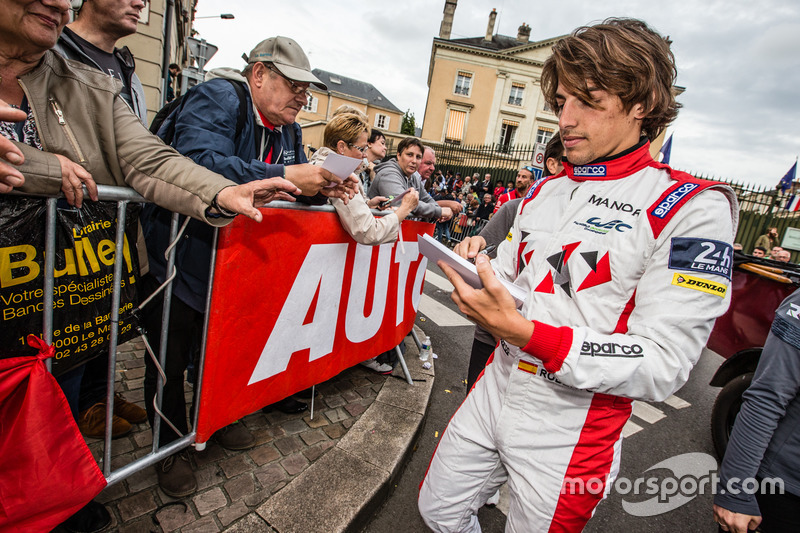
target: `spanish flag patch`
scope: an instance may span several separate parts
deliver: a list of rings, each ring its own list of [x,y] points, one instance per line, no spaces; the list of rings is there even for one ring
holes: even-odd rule
[[[538,371],[538,366],[530,362],[524,360],[520,360],[518,364],[518,369],[531,374],[535,375]]]

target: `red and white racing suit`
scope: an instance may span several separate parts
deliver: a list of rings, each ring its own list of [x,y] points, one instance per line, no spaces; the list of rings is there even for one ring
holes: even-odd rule
[[[694,178],[653,161],[646,142],[610,160],[575,167],[565,162],[565,173],[537,182],[523,200],[509,239],[503,243],[493,264],[496,274],[529,291],[521,312],[536,325],[530,342],[521,349],[501,341],[483,373],[445,431],[421,487],[418,506],[427,525],[437,531],[481,531],[475,512],[507,480],[511,495],[507,532],[581,531],[611,487],[618,471],[622,427],[631,415],[632,399],[662,401],[684,385],[706,342],[716,317],[724,313],[729,303],[728,287],[732,270],[732,245],[739,212],[734,194],[727,186]]]

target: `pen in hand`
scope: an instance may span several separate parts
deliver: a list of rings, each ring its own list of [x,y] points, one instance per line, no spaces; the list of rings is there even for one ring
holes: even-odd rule
[[[489,245],[478,253],[479,255],[482,254],[488,255],[495,251],[497,247],[497,245]],[[475,262],[475,258],[473,258],[468,260],[474,264]]]

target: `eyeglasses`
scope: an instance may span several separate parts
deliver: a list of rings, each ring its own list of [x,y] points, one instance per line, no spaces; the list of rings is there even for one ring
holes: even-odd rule
[[[355,144],[351,143],[347,143],[349,147],[353,148],[358,150],[362,155],[365,154],[369,147],[368,145],[362,146],[356,146]]]
[[[300,95],[305,93],[306,101],[310,100],[313,96],[311,92],[305,87],[299,85],[272,66],[267,63],[263,64],[271,71],[277,74],[285,80],[290,84],[290,89],[294,95]]]

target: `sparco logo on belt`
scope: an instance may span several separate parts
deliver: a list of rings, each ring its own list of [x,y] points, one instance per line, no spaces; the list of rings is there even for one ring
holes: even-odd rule
[[[577,177],[605,177],[607,174],[607,170],[605,165],[585,165],[583,166],[577,166],[573,168],[573,175]]]
[[[661,201],[651,213],[655,217],[663,219],[681,199],[700,186],[696,184],[688,183],[683,185],[673,192],[668,195],[665,199]]]
[[[586,341],[582,343],[580,355],[590,356],[594,357],[598,356],[607,357],[627,357],[634,358],[643,357],[643,350],[642,346],[637,344],[627,345],[616,343],[596,343]]]

